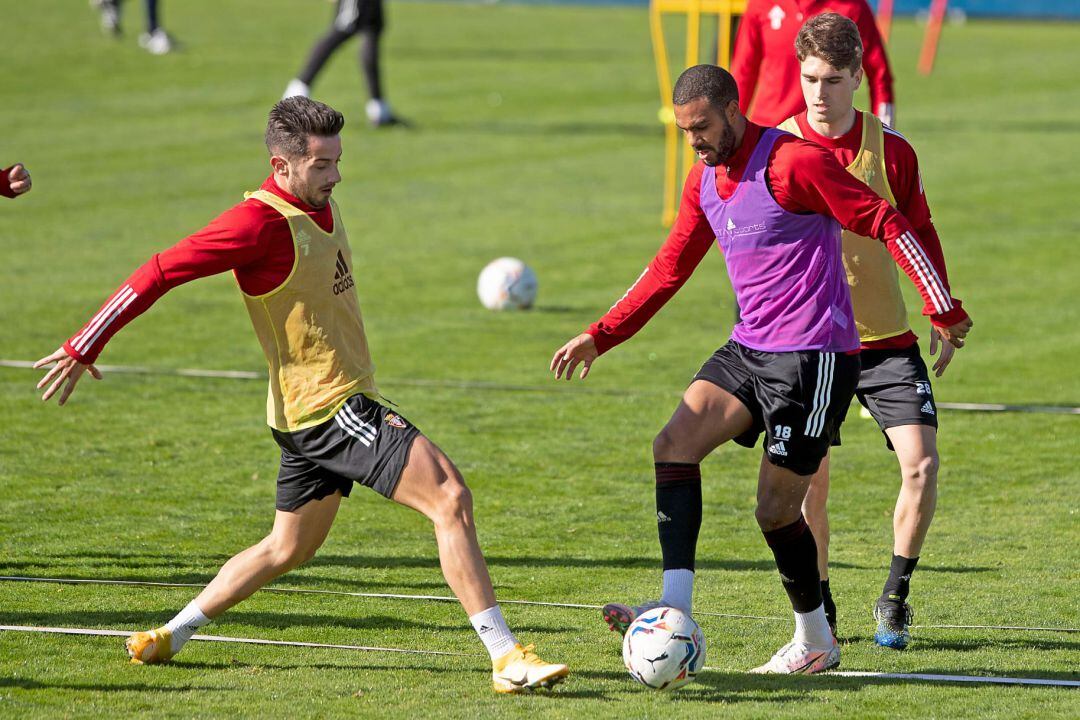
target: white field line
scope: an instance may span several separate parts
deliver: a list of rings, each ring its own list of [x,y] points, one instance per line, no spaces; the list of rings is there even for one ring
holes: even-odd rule
[[[86,584],[152,587],[203,588],[201,584],[133,580],[52,578],[25,576],[0,576],[0,581],[64,584]],[[284,593],[327,595],[382,599],[413,600],[448,602],[459,602],[455,597],[447,596],[382,593],[371,593],[295,588],[265,587],[261,591]],[[938,625],[912,625],[911,628],[928,629],[964,629],[1009,630],[1032,632],[1079,633],[1080,628],[1060,627],[1038,627],[1026,626],[942,624]],[[546,601],[534,601],[500,599],[499,604],[509,604],[577,609],[599,610],[603,607],[599,605]],[[772,621],[787,621],[782,617],[697,611],[693,615],[700,616]]]
[[[524,385],[466,380],[442,380],[415,378],[382,378],[380,383],[391,386],[434,387],[468,390],[483,390],[517,392],[563,392],[560,385]],[[153,375],[204,378],[255,380],[265,380],[267,376],[264,372],[180,368],[176,369],[144,366],[96,365],[97,369],[107,373]],[[1009,412],[1080,415],[1080,407],[1048,405],[985,403],[961,403],[939,402],[936,406],[942,409],[977,412]],[[628,391],[598,388],[578,387],[574,393],[624,396],[633,395],[680,396],[680,391]],[[32,369],[33,361],[0,359],[0,367]]]
[[[420,650],[388,647],[330,644],[293,641],[284,641],[253,638],[245,638],[197,634],[192,636],[191,640],[264,645],[333,649],[343,649],[347,650],[461,657],[482,657],[475,653],[461,653],[445,651]],[[78,628],[0,625],[0,631],[102,636],[128,637],[135,631]]]
[[[860,671],[830,671],[824,674],[846,677],[865,677],[904,680],[918,680],[934,682],[974,683],[989,684],[1045,686],[1068,687],[1080,687],[1080,681],[1053,679],[955,675],[915,673],[891,673]]]
[[[920,673],[893,673],[869,671],[833,671],[821,673],[821,677],[836,676],[858,678],[877,678],[899,680],[911,680],[931,682],[971,683],[984,684],[1017,685],[1066,687],[1080,687],[1080,681],[1055,679],[988,676],[978,676]],[[722,671],[721,668],[705,666],[703,671]]]

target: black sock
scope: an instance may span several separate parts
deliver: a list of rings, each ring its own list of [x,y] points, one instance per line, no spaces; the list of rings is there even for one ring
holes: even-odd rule
[[[832,597],[829,580],[821,580],[820,584],[823,602],[826,616],[831,626],[836,627],[836,606]]]
[[[700,468],[699,464],[679,463],[655,463],[657,520],[664,570],[675,569],[694,569],[696,545],[702,520],[702,496]]]
[[[822,605],[822,591],[817,562],[817,548],[813,535],[801,514],[798,520],[786,526],[769,531],[763,531],[764,536],[773,554],[784,586],[794,610],[799,613],[810,612]]]
[[[881,597],[883,599],[897,599],[904,602],[908,598],[910,578],[918,562],[918,557],[909,559],[898,555],[893,555],[888,579],[884,585]]]

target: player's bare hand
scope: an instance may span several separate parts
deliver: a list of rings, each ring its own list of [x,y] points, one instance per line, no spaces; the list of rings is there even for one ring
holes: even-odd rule
[[[946,341],[956,348],[960,348],[964,347],[965,341],[964,339],[972,328],[973,322],[969,316],[963,320],[947,327],[940,327],[936,328],[942,339]]]
[[[937,358],[932,367],[936,377],[941,377],[952,360],[956,349],[952,344],[943,340],[937,328],[931,327],[930,340],[929,353],[931,357],[936,355],[940,346],[940,354]]]
[[[58,405],[64,405],[82,375],[88,370],[94,379],[102,380],[102,373],[92,364],[80,363],[69,355],[61,346],[58,350],[36,362],[33,366],[36,370],[51,365],[52,366],[36,386],[39,390],[48,384],[48,389],[42,394],[42,401],[47,401],[62,388],[58,401]]]
[[[594,338],[589,333],[584,333],[569,341],[556,352],[551,360],[550,369],[554,374],[556,379],[560,379],[565,373],[566,380],[570,381],[576,368],[581,365],[580,379],[586,379],[593,362],[598,356]]]
[[[20,163],[16,163],[11,169],[8,175],[8,181],[12,192],[16,195],[24,194],[30,190],[32,183],[30,175],[26,168]]]

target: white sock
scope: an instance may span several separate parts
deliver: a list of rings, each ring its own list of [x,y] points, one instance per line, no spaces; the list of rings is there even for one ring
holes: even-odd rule
[[[197,629],[211,622],[200,609],[193,600],[165,626],[172,633],[171,650],[173,654],[177,653],[182,647],[195,633]]]
[[[284,94],[283,95],[283,99],[295,96],[309,97],[310,93],[310,89],[308,85],[298,79],[293,79],[288,84]]]
[[[823,604],[816,609],[807,613],[794,612],[796,628],[795,626],[794,640],[802,642],[815,647],[828,647],[832,645],[833,639],[824,610]]]
[[[661,605],[673,607],[689,614],[692,606],[692,596],[694,577],[694,571],[687,569],[673,569],[663,571],[663,588],[661,598]]]
[[[492,660],[499,658],[511,651],[518,642],[516,638],[510,630],[498,605],[496,605],[470,617],[470,621],[487,649]]]

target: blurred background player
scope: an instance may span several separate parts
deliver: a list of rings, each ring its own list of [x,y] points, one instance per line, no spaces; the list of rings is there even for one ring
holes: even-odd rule
[[[402,120],[394,115],[383,95],[379,64],[379,42],[385,24],[382,0],[337,0],[335,12],[331,27],[314,45],[300,74],[288,83],[283,97],[310,96],[310,89],[318,74],[335,51],[354,35],[360,35],[359,63],[367,85],[370,97],[365,106],[366,114],[371,124],[376,127],[402,124]]]
[[[30,191],[32,184],[30,174],[21,163],[17,163],[7,168],[0,171],[0,196],[13,198]]]
[[[912,612],[906,601],[913,572],[935,510],[939,459],[936,445],[937,417],[930,379],[914,333],[910,329],[894,263],[881,243],[847,230],[843,234],[843,254],[861,345],[862,368],[856,394],[880,426],[900,465],[902,483],[893,518],[894,544],[889,575],[873,613],[878,623],[875,640],[879,645],[902,649],[908,644]],[[945,291],[951,293],[941,246],[923,190],[916,154],[908,142],[872,115],[855,109],[851,103],[864,75],[861,67],[862,45],[856,23],[836,13],[826,13],[810,19],[799,31],[795,44],[806,110],[782,123],[779,127],[828,148],[848,171],[897,208],[914,228],[921,245],[907,244],[921,272],[939,278]],[[836,612],[828,582],[829,525],[826,504],[829,486],[829,460],[827,456],[812,480],[802,509],[816,539],[826,611],[835,634]],[[930,356],[942,348],[933,368],[939,378],[953,358],[954,345],[942,341],[934,319],[930,324]],[[962,303],[952,295],[953,307],[959,309]]]
[[[841,226],[875,238],[914,282],[925,301],[924,312],[945,326],[941,335],[959,343],[970,325],[963,310],[951,304],[947,289],[920,268],[908,245],[919,244],[904,216],[846,171],[827,150],[782,131],[750,123],[740,111],[736,84],[726,69],[702,64],[685,71],[675,85],[672,99],[676,121],[699,158],[687,177],[677,221],[665,243],[635,283],[600,320],[556,351],[550,365],[556,377],[571,377],[579,363],[583,379],[598,356],[634,335],[686,282],[715,241],[721,246],[737,301],[746,310],[726,343],[701,367],[671,418],[653,442],[657,524],[664,567],[661,600],[637,606],[609,602],[602,611],[611,629],[624,632],[643,610],[661,605],[691,611],[696,548],[702,517],[701,460],[729,440],[752,449],[765,433],[757,487],[756,520],[771,551],[794,613],[795,634],[757,673],[812,674],[838,666],[841,654],[824,612],[815,540],[800,510],[811,479],[837,435],[859,377],[859,341],[841,258]]]
[[[566,665],[545,663],[516,639],[503,618],[476,535],[471,495],[454,463],[412,424],[380,403],[355,285],[353,264],[347,234],[331,196],[340,177],[342,115],[326,105],[300,97],[282,100],[271,110],[265,136],[272,172],[261,187],[198,233],[156,255],[130,276],[81,330],[34,367],[53,366],[38,384],[47,402],[57,391],[62,406],[85,371],[101,379],[93,363],[111,337],[176,285],[232,269],[271,370],[266,419],[281,452],[275,519],[270,535],[229,559],[206,588],[165,626],[129,636],[126,647],[134,663],[155,663],[170,660],[198,630],[269,582],[312,558],[328,534],[343,498],[356,482],[423,514],[433,522],[442,572],[492,659],[492,682],[496,692],[513,693],[554,685],[568,674]]]
[[[864,49],[863,60],[868,81],[872,111],[887,125],[894,126],[895,118],[893,80],[882,40],[871,9],[865,0],[749,0],[745,14],[741,19],[734,47],[731,71],[738,83],[741,109],[753,122],[765,126],[774,126],[804,109],[799,80],[799,66],[791,50],[799,29],[808,18],[826,11],[836,12],[853,20],[859,29]]]
[[[163,28],[159,24],[158,0],[143,0],[146,14],[146,32],[141,34],[138,40],[140,47],[155,55],[161,55],[169,53],[173,48],[173,41]],[[91,0],[91,4],[100,12],[102,30],[118,37],[121,33],[121,0]]]

